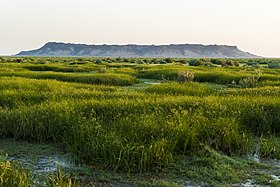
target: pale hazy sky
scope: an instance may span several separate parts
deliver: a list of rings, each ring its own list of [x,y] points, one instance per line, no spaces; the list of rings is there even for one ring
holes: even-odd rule
[[[22,50],[37,49],[49,41],[56,41],[76,43],[99,44],[164,44],[191,43],[236,45],[242,50],[268,57],[280,57],[280,0],[0,0],[0,55],[4,55],[15,54]]]

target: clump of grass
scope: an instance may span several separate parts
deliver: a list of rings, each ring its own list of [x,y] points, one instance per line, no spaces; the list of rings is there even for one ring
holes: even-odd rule
[[[280,85],[280,81],[273,81],[269,80],[267,81],[263,81],[258,83],[258,86],[274,86],[279,87]]]
[[[14,161],[10,161],[6,159],[3,159],[3,157],[0,157],[0,186],[3,187],[12,187],[16,186],[23,187],[41,187],[39,186],[50,187],[56,186],[63,187],[77,187],[81,186],[79,182],[71,177],[67,175],[63,174],[63,173],[60,168],[56,173],[52,173],[48,176],[45,178],[35,179],[35,177],[32,173],[30,169],[26,168],[25,168],[18,162]]]
[[[170,80],[177,80],[177,72],[188,71],[195,73],[195,80],[201,82],[211,82],[225,84],[229,82],[241,80],[256,73],[252,70],[238,68],[198,67],[193,67],[174,65],[167,65],[153,66],[144,64],[128,67],[124,64],[110,64],[102,63],[101,65],[106,67],[106,73],[72,73],[16,71],[0,71],[0,137],[9,137],[38,142],[52,142],[61,143],[68,148],[77,160],[92,165],[99,164],[112,169],[127,171],[146,171],[158,167],[165,167],[176,161],[178,157],[202,150],[207,146],[214,151],[219,151],[228,155],[243,154],[251,148],[250,136],[266,136],[270,135],[279,136],[280,132],[279,98],[278,87],[235,88],[222,90],[218,90],[205,83],[192,82],[182,83],[175,83]],[[118,89],[120,88],[104,85],[125,86],[134,84],[138,80],[133,76],[161,79],[163,75],[169,82],[151,86],[142,90]],[[73,68],[89,65],[82,59],[66,59],[65,64],[73,63]],[[262,76],[268,75],[271,81],[278,80],[278,74],[266,71]],[[58,59],[43,59],[51,63],[57,63]],[[17,68],[22,67],[22,63],[17,63]],[[99,65],[94,64],[94,68],[99,69]],[[95,62],[91,58],[86,61]],[[65,67],[66,65],[61,64],[57,66]],[[33,64],[39,63],[36,59]],[[11,69],[16,67],[13,63]],[[9,67],[5,63],[5,68]]]
[[[264,126],[258,127],[258,132],[252,124],[258,124],[259,120],[254,118],[255,114],[259,114],[259,107],[252,107],[255,109],[245,113],[248,108],[244,107],[250,102],[257,103],[257,101],[239,99],[215,97],[204,97],[166,96],[160,99],[156,99],[151,95],[145,99],[141,98],[122,98],[110,100],[68,101],[46,103],[36,106],[10,110],[0,110],[1,127],[0,131],[2,136],[43,142],[47,141],[64,142],[78,159],[90,164],[100,163],[115,169],[128,171],[132,170],[145,171],[151,169],[154,165],[161,166],[166,166],[173,162],[176,155],[188,154],[195,150],[199,150],[202,144],[207,145],[216,150],[222,151],[227,154],[242,154],[248,150],[249,143],[247,133],[268,133],[277,129],[276,120],[267,127],[267,121],[261,121]],[[242,113],[240,121],[235,115]],[[264,120],[270,119],[268,115],[264,115]],[[276,102],[275,107],[274,113],[278,111]]]
[[[248,77],[239,81],[239,85],[243,87],[255,87],[257,84],[260,77],[260,75],[256,76],[254,76]]]
[[[60,187],[80,187],[81,185],[78,181],[67,175],[63,174],[62,170],[60,169],[55,173],[51,173],[47,178],[45,183],[47,187],[59,186]]]
[[[266,158],[271,158],[280,159],[280,141],[279,137],[276,137],[272,135],[265,137],[261,137],[260,142],[260,156]]]
[[[13,163],[8,160],[4,160],[1,156],[0,158],[0,186],[6,187],[10,187],[19,186],[24,187],[35,186],[35,182],[30,172],[31,171],[25,170],[18,164]]]
[[[193,75],[195,74],[189,71],[180,71],[182,72],[178,72],[177,78],[179,82],[189,82],[193,81],[195,76]]]
[[[74,73],[76,74],[65,73],[45,72],[44,73],[28,72],[0,72],[0,77],[21,77],[39,79],[51,79],[68,82],[86,83],[89,84],[107,85],[124,86],[136,84],[137,80],[135,77],[129,75],[123,74],[102,73],[98,74],[82,74]]]
[[[245,129],[254,134],[258,136],[271,134],[275,134],[279,135],[280,131],[279,122],[280,118],[279,114],[280,108],[279,100],[277,99],[267,99],[265,103],[264,100],[265,102],[264,98],[262,101],[258,100],[255,102],[248,103],[244,107],[239,118],[240,118],[240,127],[246,128]]]
[[[246,78],[246,74],[238,74],[231,72],[221,71],[217,71],[213,72],[207,71],[209,72],[198,72],[194,75],[196,75],[194,81],[201,82],[210,82],[220,84],[228,84],[234,81],[237,82],[238,82],[241,80]]]
[[[217,91],[209,86],[210,85],[192,82],[189,82],[187,83],[164,83],[150,86],[150,87],[144,90],[148,93],[166,94],[175,95],[179,95],[198,96],[208,96],[213,94]]]
[[[178,161],[174,164],[175,172],[175,177],[178,175],[184,176],[184,178],[191,179],[195,185],[212,186],[222,185],[227,185],[236,183],[240,183],[240,181],[245,181],[247,176],[247,169],[251,165],[241,160],[232,158],[227,156],[222,153],[215,150],[208,146],[204,146],[199,151],[193,152],[192,156],[188,157],[184,157]],[[197,181],[197,183],[194,182]]]
[[[225,96],[242,96],[261,97],[279,97],[280,95],[280,90],[278,86],[264,86],[266,87],[250,88],[231,88],[220,91],[219,94]],[[259,98],[261,99],[263,98]]]

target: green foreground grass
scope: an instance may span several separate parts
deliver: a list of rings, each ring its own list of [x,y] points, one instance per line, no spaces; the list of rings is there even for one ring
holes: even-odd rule
[[[159,65],[110,63],[93,64],[85,59],[82,63],[71,63],[63,58],[46,64],[32,62],[24,59],[18,63],[8,61],[0,63],[0,137],[9,138],[41,144],[45,143],[58,144],[64,150],[70,152],[75,161],[112,174],[90,178],[97,185],[103,185],[102,180],[109,185],[111,180],[123,184],[129,184],[159,186],[180,186],[190,181],[200,185],[232,185],[241,183],[252,178],[256,183],[277,186],[278,182],[271,179],[271,175],[263,172],[273,170],[272,166],[258,164],[241,158],[245,155],[253,155],[257,145],[259,157],[263,158],[280,159],[280,145],[279,141],[280,127],[280,89],[279,84],[280,78],[279,69],[243,67],[194,67],[178,64]],[[1,163],[1,176],[0,181],[3,186],[12,186],[12,183],[3,183],[9,179],[23,186],[33,182],[29,172],[23,173],[20,166],[2,158]],[[72,183],[72,179],[59,178],[61,174],[52,181],[61,181],[65,185]],[[130,176],[128,180],[122,180],[126,174]],[[114,172],[120,172],[119,177],[115,178]],[[258,171],[252,175],[248,176],[251,171]],[[22,180],[25,184],[18,183]]]
[[[35,161],[43,157],[50,156],[56,154],[63,156],[66,152],[60,150],[60,145],[48,144],[36,144],[23,141],[16,141],[12,139],[0,139],[1,146],[0,149],[5,152],[9,152],[11,156],[21,158],[21,161],[8,161],[6,157],[2,157],[0,163],[0,170],[2,174],[0,180],[0,186],[77,186],[143,186],[161,186],[165,187],[180,186],[240,186],[245,185],[248,181],[252,181],[252,185],[271,186],[280,186],[279,181],[275,180],[272,176],[279,176],[280,172],[278,167],[271,164],[262,163],[262,164],[240,157],[229,157],[208,147],[205,147],[191,156],[181,156],[173,163],[168,166],[163,168],[155,166],[151,171],[140,173],[122,173],[95,166],[90,167],[85,165],[77,168],[61,168],[55,172],[35,177],[34,170],[30,167],[28,169],[22,164],[31,158]]]

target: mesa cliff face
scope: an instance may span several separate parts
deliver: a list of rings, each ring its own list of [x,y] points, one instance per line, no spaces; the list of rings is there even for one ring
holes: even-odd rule
[[[257,58],[258,56],[239,50],[236,46],[216,45],[187,44],[155,45],[94,45],[62,43],[53,42],[49,42],[42,47],[36,50],[24,51],[20,52],[17,56],[84,56],[107,57],[131,57],[154,58],[164,58],[168,57],[175,58]]]

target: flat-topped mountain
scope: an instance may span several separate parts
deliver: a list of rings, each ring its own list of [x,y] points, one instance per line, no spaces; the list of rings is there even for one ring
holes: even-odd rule
[[[39,49],[27,51],[23,51],[16,55],[21,56],[84,56],[107,57],[139,57],[150,58],[154,57],[163,58],[169,57],[174,58],[257,58],[258,56],[239,50],[236,46],[218,45],[187,44],[155,45],[104,45],[97,45],[75,44],[65,43],[49,42]]]

